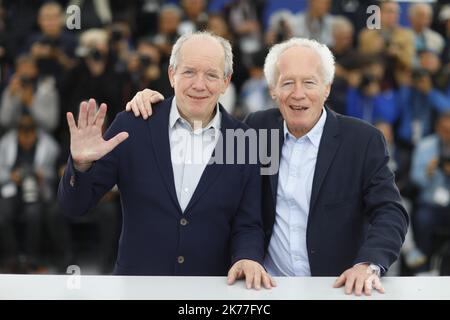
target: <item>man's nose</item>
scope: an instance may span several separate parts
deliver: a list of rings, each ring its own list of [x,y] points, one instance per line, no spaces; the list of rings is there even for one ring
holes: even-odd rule
[[[206,80],[204,75],[200,74],[198,74],[194,79],[193,85],[193,89],[198,90],[204,90],[206,87]]]
[[[293,98],[297,99],[301,99],[305,97],[305,91],[302,85],[303,84],[296,84],[294,87],[292,95]]]

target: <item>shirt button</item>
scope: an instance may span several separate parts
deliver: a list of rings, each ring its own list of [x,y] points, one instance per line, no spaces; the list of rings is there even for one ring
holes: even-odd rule
[[[187,195],[189,193],[189,189],[187,188],[185,188],[184,191]]]
[[[184,257],[183,256],[179,256],[177,259],[178,263],[180,264],[184,263]]]
[[[186,226],[188,223],[188,221],[184,218],[183,217],[180,221],[180,223],[182,226]]]
[[[72,175],[70,178],[70,182],[69,182],[71,187],[74,187],[75,183],[75,177]]]

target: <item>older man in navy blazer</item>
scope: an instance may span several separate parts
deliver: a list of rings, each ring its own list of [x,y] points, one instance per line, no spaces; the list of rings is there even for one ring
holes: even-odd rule
[[[217,150],[227,146],[225,130],[248,129],[245,125],[233,119],[218,103],[219,95],[224,92],[229,83],[232,72],[232,56],[230,44],[225,40],[207,33],[196,33],[181,37],[174,45],[169,68],[169,78],[175,92],[175,98],[163,101],[149,122],[126,113],[119,114],[103,138],[101,132],[107,106],[102,104],[96,114],[94,100],[82,103],[77,125],[72,114],[68,113],[67,118],[71,135],[71,155],[67,169],[60,183],[58,196],[61,206],[68,214],[77,215],[84,214],[97,203],[102,196],[116,184],[120,189],[123,213],[123,223],[115,274],[132,275],[169,275],[218,276],[229,275],[228,282],[233,283],[235,279],[245,276],[247,287],[260,288],[261,282],[267,289],[275,284],[262,266],[264,254],[264,238],[261,221],[261,181],[258,164],[237,164],[221,164],[219,160],[208,164],[209,160],[219,154],[226,154],[227,150]],[[223,144],[217,143],[222,136]]]
[[[313,40],[294,38],[272,47],[266,59],[264,69],[272,97],[278,103],[278,108],[254,113],[247,118],[246,123],[252,128],[265,130],[269,134],[280,133],[277,146],[270,145],[271,139],[260,147],[268,149],[260,152],[281,159],[276,174],[263,176],[262,187],[263,222],[266,238],[266,253],[264,266],[272,276],[339,276],[334,285],[338,287],[345,285],[346,294],[371,294],[373,287],[383,293],[380,277],[398,257],[408,227],[408,217],[394,182],[394,176],[387,166],[388,156],[384,138],[378,130],[363,121],[337,114],[324,106],[330,91],[335,69],[333,55],[327,47]],[[147,118],[149,103],[158,101],[161,97],[150,89],[137,94],[126,107]]]

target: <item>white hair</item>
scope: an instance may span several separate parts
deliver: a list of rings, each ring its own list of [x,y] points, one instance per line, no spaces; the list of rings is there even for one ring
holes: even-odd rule
[[[222,46],[224,53],[224,77],[232,76],[233,70],[233,57],[231,45],[229,41],[221,37],[209,32],[205,31],[198,31],[200,32],[188,33],[183,35],[179,37],[173,46],[171,54],[169,63],[169,67],[175,70],[179,63],[180,57],[180,51],[183,44],[188,40],[194,37],[203,37],[211,39],[218,42]],[[201,48],[198,49],[201,50]]]
[[[354,31],[354,27],[350,20],[344,16],[338,16],[340,15],[333,17],[332,26],[333,34],[338,34],[336,33],[348,31],[353,33]]]
[[[264,69],[264,73],[269,86],[275,87],[277,80],[277,63],[281,54],[288,49],[295,46],[310,48],[318,55],[321,61],[321,70],[324,82],[327,86],[333,82],[335,70],[335,59],[329,48],[325,45],[314,40],[303,38],[292,38],[281,43],[274,45],[270,50],[265,60]]]
[[[426,3],[416,3],[409,6],[408,14],[410,18],[413,17],[416,12],[420,9],[424,9],[429,17],[432,17],[433,15],[433,10],[430,4]]]

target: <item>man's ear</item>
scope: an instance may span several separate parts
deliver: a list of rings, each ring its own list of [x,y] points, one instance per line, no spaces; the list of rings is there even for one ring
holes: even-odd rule
[[[228,87],[231,81],[231,79],[232,75],[230,75],[224,78],[224,84],[222,88],[221,93],[224,94]]]
[[[272,87],[274,86],[269,85],[269,92],[272,99],[273,100],[275,101],[277,97],[277,95],[274,88]]]
[[[325,102],[328,98],[331,90],[331,84],[327,85],[326,85],[324,94],[325,98]]]
[[[175,82],[174,76],[175,72],[175,71],[172,67],[169,67],[168,70],[168,75],[170,83],[172,88],[174,88]]]

